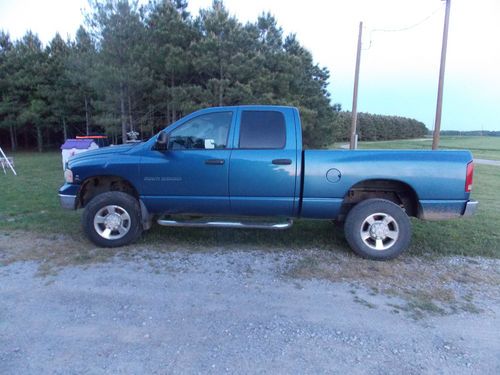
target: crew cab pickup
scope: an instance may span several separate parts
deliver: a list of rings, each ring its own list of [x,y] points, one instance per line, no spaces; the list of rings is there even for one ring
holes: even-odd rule
[[[156,221],[161,225],[174,226],[282,229],[291,226],[294,218],[343,221],[347,241],[355,252],[364,257],[380,260],[394,258],[408,247],[411,237],[411,217],[430,220],[449,219],[473,215],[478,203],[470,199],[473,171],[472,154],[467,151],[360,150],[303,150],[301,124],[298,110],[292,107],[259,105],[207,108],[193,113],[177,121],[145,142],[131,145],[111,146],[74,156],[68,162],[64,173],[66,182],[59,190],[60,204],[67,209],[84,208],[82,220],[83,228],[89,239],[99,246],[112,247],[125,245],[134,241]]]

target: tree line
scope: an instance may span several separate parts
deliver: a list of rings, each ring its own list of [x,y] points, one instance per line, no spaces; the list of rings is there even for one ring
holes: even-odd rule
[[[314,62],[311,53],[301,45],[294,34],[285,35],[271,14],[263,12],[255,22],[242,23],[230,14],[220,0],[215,0],[210,8],[201,10],[196,17],[188,13],[186,0],[153,0],[142,6],[127,0],[94,0],[82,26],[76,31],[74,39],[64,40],[58,33],[45,47],[34,32],[27,32],[21,40],[12,41],[6,32],[0,32],[0,135],[3,142],[8,136],[11,148],[37,146],[38,150],[59,145],[65,138],[92,133],[107,133],[115,143],[126,141],[128,131],[138,131],[142,138],[148,138],[162,128],[194,110],[211,106],[250,104],[271,104],[297,106],[301,112],[305,146],[321,147],[349,138],[350,113],[341,111],[340,104],[331,104],[328,87],[330,72]],[[365,140],[418,137],[426,133],[425,126],[415,120],[399,117],[359,114],[361,138]]]
[[[419,138],[426,136],[429,131],[423,123],[414,119],[398,116],[391,116],[366,113],[358,113],[357,122],[357,127],[358,139],[361,141],[372,141],[402,139]],[[335,130],[333,134],[334,138],[338,140],[347,140],[346,136],[351,130],[352,116],[351,112],[341,111],[336,114],[334,122],[335,124]]]

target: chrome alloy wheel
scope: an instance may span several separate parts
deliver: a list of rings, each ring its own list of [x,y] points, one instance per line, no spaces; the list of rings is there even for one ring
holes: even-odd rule
[[[377,250],[387,250],[395,244],[399,236],[399,230],[397,222],[391,215],[384,213],[374,213],[366,218],[361,225],[360,234],[364,243],[372,249]]]
[[[115,205],[108,205],[98,210],[94,217],[94,227],[96,232],[102,237],[108,240],[116,240],[125,236],[129,231],[131,227],[131,221],[130,216],[126,210],[119,206]]]

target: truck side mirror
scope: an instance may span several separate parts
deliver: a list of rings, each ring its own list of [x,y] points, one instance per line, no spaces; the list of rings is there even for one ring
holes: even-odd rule
[[[160,132],[156,141],[155,148],[157,150],[167,150],[168,144],[168,138],[169,140],[168,134],[163,131],[161,132]]]

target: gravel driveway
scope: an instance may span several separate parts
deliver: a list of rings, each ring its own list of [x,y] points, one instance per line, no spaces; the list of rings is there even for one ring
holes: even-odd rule
[[[64,238],[34,240],[24,233],[0,235],[0,374],[159,373],[255,373],[478,374],[500,374],[500,306],[498,289],[500,261],[484,259],[450,258],[422,260],[406,257],[394,262],[370,262],[348,255],[309,249],[302,252],[253,249],[177,249],[170,252],[158,247],[138,246],[118,251],[98,262],[102,250],[92,248],[90,244],[72,244]],[[86,247],[90,256],[79,262],[46,261],[52,256],[38,254],[63,253],[59,248]],[[403,283],[410,271],[415,279]],[[425,283],[435,274],[434,286]],[[419,292],[425,297],[417,304]],[[453,276],[462,273],[461,279]]]
[[[500,161],[498,160],[479,159],[478,159],[476,157],[474,160],[475,163],[480,164],[489,165],[500,166]]]

